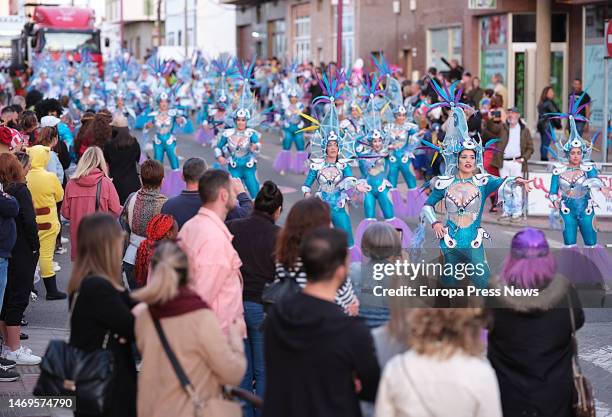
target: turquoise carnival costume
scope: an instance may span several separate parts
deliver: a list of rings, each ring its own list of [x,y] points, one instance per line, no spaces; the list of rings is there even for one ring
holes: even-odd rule
[[[158,110],[153,112],[149,113],[149,120],[143,133],[147,132],[148,128],[153,128],[154,132],[153,141],[154,159],[163,164],[165,156],[168,158],[171,170],[165,174],[161,192],[168,197],[172,197],[178,195],[185,186],[179,166],[179,160],[176,154],[177,140],[173,132],[175,126],[185,123],[185,118],[175,109],[169,108],[163,112],[159,107]],[[171,101],[170,96],[166,93],[161,93],[157,101],[159,106],[164,100],[170,106]]]
[[[312,103],[326,102],[330,104],[321,122],[311,117],[303,115],[314,124],[304,130],[315,131],[310,142],[309,172],[302,188],[304,194],[311,194],[313,185],[316,180],[319,186],[316,195],[330,205],[332,221],[334,226],[345,231],[348,236],[348,243],[353,259],[359,259],[359,249],[355,246],[349,214],[347,210],[349,201],[354,191],[367,191],[369,187],[364,179],[359,180],[353,176],[350,163],[356,159],[355,146],[355,138],[346,130],[340,129],[335,100],[346,90],[340,87],[344,79],[344,74],[340,71],[337,79],[328,80],[325,74],[320,82],[323,89],[327,96],[317,97]],[[329,161],[327,156],[328,146],[333,142],[338,146],[338,155],[335,161]]]
[[[361,238],[367,227],[376,222],[376,204],[380,206],[384,219],[397,229],[402,231],[402,243],[404,248],[408,247],[411,240],[412,234],[405,222],[395,216],[394,208],[390,194],[392,185],[388,179],[390,164],[391,151],[388,149],[389,137],[382,129],[380,109],[384,106],[385,100],[379,97],[383,93],[378,88],[378,79],[374,74],[370,82],[364,86],[366,93],[363,98],[367,100],[366,113],[363,118],[365,130],[356,148],[359,159],[359,166],[362,176],[367,182],[369,189],[364,198],[364,206],[365,218],[360,223],[355,233],[357,246],[360,246]]]
[[[301,129],[305,126],[301,116],[305,108],[301,100],[303,93],[303,89],[297,83],[297,64],[293,63],[288,69],[288,74],[289,78],[282,100],[283,105],[282,120],[282,130],[283,134],[282,143],[282,149],[277,156],[273,165],[273,169],[282,175],[289,170],[297,174],[304,174],[307,170],[306,162],[308,158],[308,154],[305,150],[304,132]],[[296,153],[294,157],[290,150],[294,144],[296,148]]]
[[[255,198],[259,190],[259,184],[256,171],[257,167],[257,156],[260,151],[260,134],[251,127],[256,126],[261,122],[260,116],[256,114],[256,103],[250,85],[255,59],[247,68],[242,63],[238,67],[239,77],[242,89],[238,105],[233,115],[234,128],[225,128],[214,149],[215,156],[223,166],[222,158],[227,161],[228,169],[232,177],[241,179],[252,198]],[[245,128],[238,128],[239,119],[245,123]]]
[[[216,142],[216,138],[220,131],[225,127],[225,123],[227,118],[226,111],[229,105],[229,96],[228,79],[237,77],[237,71],[234,65],[234,59],[228,54],[222,54],[217,58],[212,60],[210,64],[210,70],[209,75],[214,82],[215,88],[208,96],[207,102],[212,103],[207,106],[205,114],[206,118],[202,115],[201,125],[196,134],[196,140],[204,146],[215,146]]]
[[[164,111],[159,110],[149,113],[149,126],[153,127],[154,131],[153,147],[154,149],[154,158],[163,164],[165,155],[168,158],[171,168],[176,171],[179,167],[179,161],[175,151],[177,142],[173,132],[176,125],[182,123],[184,119],[175,108]],[[170,103],[170,96],[166,93],[161,93],[158,99],[158,104],[164,101]]]
[[[421,212],[422,223],[415,239],[415,245],[420,245],[424,236],[423,221],[429,222],[432,226],[439,223],[434,208],[438,202],[443,201],[447,214],[444,235],[439,244],[444,258],[445,273],[443,283],[449,285],[456,284],[456,277],[446,268],[449,264],[454,268],[460,264],[473,264],[476,270],[470,277],[473,284],[483,289],[487,284],[490,272],[486,259],[483,240],[491,237],[481,225],[481,219],[487,196],[498,189],[503,192],[505,188],[515,186],[516,178],[508,177],[504,179],[485,173],[482,156],[484,149],[480,142],[476,142],[469,136],[466,118],[463,109],[470,107],[459,102],[462,91],[455,92],[456,82],[449,89],[445,84],[443,89],[433,80],[433,86],[439,95],[442,101],[429,107],[430,110],[436,107],[449,107],[451,120],[447,128],[443,143],[438,147],[423,140],[424,144],[437,150],[445,160],[445,175],[436,177],[431,182],[431,192]],[[469,178],[463,179],[459,177],[458,165],[460,153],[465,150],[473,150],[476,157],[475,166],[481,171]]]
[[[413,166],[414,154],[415,149],[419,146],[420,142],[416,135],[418,131],[418,126],[408,121],[407,110],[403,104],[403,97],[399,81],[392,77],[391,71],[383,57],[378,60],[372,57],[382,77],[386,79],[385,95],[388,101],[383,116],[387,123],[384,129],[390,140],[390,148],[392,152],[390,158],[389,180],[393,188],[391,193],[396,210],[400,216],[418,217],[424,201],[425,197],[418,189]],[[402,175],[407,185],[408,190],[405,200],[397,187],[400,174]],[[404,119],[401,123],[397,121]]]
[[[579,106],[582,96],[576,99],[574,95],[570,96],[569,113],[554,113],[548,114],[551,118],[568,120],[570,134],[566,141],[557,140],[551,127],[551,135],[557,151],[549,149],[558,162],[554,166],[550,185],[549,198],[553,204],[554,215],[559,214],[563,224],[563,238],[566,248],[576,248],[578,231],[579,229],[585,245],[583,254],[592,260],[600,269],[608,274],[612,267],[612,258],[606,249],[597,244],[597,232],[593,224],[596,204],[592,197],[594,190],[600,190],[609,198],[610,192],[599,177],[594,164],[591,160],[592,149],[596,138],[589,144],[581,136],[576,127],[576,121],[583,122],[588,121],[579,113],[585,105]],[[569,161],[571,150],[579,150],[581,156],[579,164],[570,165]],[[576,274],[580,275],[582,271],[576,270]]]

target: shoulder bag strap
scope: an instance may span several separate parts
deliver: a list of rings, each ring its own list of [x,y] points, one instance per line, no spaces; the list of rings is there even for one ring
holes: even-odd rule
[[[96,192],[95,209],[96,212],[99,211],[100,207],[101,190],[102,180],[101,178],[101,180],[97,182]]]
[[[409,371],[406,365],[404,356],[400,357],[403,372],[407,378],[410,385],[421,403],[426,411],[429,417],[436,417],[435,413],[432,412],[427,403],[420,394],[410,375]]]
[[[154,318],[153,322],[158,335],[164,350],[178,378],[182,388],[190,397],[194,405],[196,416],[201,415],[201,411],[203,410],[204,403],[198,398],[194,389],[188,377],[178,361],[178,359],[170,346],[159,320]]]
[[[571,295],[567,294],[569,312],[570,316],[571,330],[572,346],[573,350],[572,363],[574,373],[574,377],[578,376],[582,374],[579,362],[578,355],[578,346],[577,344],[576,333],[575,316],[573,308],[573,304],[571,299]]]
[[[127,220],[130,231],[132,228],[132,223],[134,212],[135,205],[137,197],[139,193],[139,191],[135,191],[132,195],[128,203],[127,212]]]

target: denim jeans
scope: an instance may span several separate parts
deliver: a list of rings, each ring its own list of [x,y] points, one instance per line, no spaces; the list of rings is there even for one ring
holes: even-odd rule
[[[264,318],[264,310],[263,305],[256,302],[244,301],[244,313],[247,329],[247,338],[245,341],[245,354],[248,363],[246,373],[240,387],[253,393],[263,399],[264,391],[265,377],[263,332],[261,330]],[[249,403],[243,405],[244,417],[255,417],[261,415],[261,410],[256,409]]]
[[[550,133],[547,129],[543,129],[539,131],[541,139],[540,152],[542,161],[548,161],[548,147],[550,147],[551,141],[551,137]]]
[[[8,263],[9,260],[6,258],[0,258],[0,310],[2,309],[4,297],[5,290],[7,285]]]

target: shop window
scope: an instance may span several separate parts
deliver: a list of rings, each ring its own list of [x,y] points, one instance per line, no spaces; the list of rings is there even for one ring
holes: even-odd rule
[[[532,13],[530,14],[514,14],[512,17],[512,41],[520,43],[531,43],[536,42],[536,15]],[[567,14],[561,13],[553,13],[551,19],[551,42],[566,42],[567,38]]]
[[[296,8],[294,11],[293,32],[294,30],[293,45],[293,58],[298,60],[300,62],[304,62],[310,60],[310,16],[304,13],[305,9],[303,8]]]
[[[434,66],[439,69],[446,70],[448,66],[442,62],[442,57],[450,62],[453,58],[461,63],[462,45],[462,31],[460,27],[451,27],[449,28],[432,29],[428,30],[427,43],[427,59],[428,67]]]

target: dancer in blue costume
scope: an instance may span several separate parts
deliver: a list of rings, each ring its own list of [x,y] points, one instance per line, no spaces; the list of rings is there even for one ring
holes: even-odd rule
[[[427,199],[421,213],[422,220],[431,223],[436,238],[440,239],[440,244],[445,264],[445,274],[442,280],[444,284],[452,286],[457,284],[457,280],[447,266],[451,266],[455,269],[469,264],[473,264],[472,274],[468,274],[471,283],[480,288],[486,287],[490,273],[482,241],[491,237],[481,226],[481,218],[487,195],[499,189],[502,196],[510,187],[523,186],[529,192],[529,181],[519,177],[501,178],[487,174],[483,166],[482,156],[484,149],[480,143],[470,139],[464,108],[473,111],[469,106],[459,102],[462,90],[455,91],[456,82],[449,89],[445,84],[443,89],[434,80],[432,84],[442,101],[434,105],[430,106],[430,110],[436,107],[448,107],[450,112],[449,119],[446,124],[446,133],[443,143],[438,147],[428,142],[423,143],[437,150],[445,160],[445,175],[436,177],[431,182],[431,193]],[[445,224],[438,220],[434,207],[440,201],[444,201],[447,217]],[[422,230],[416,233],[421,237]]]
[[[310,169],[302,189],[305,197],[311,196],[313,183],[317,181],[319,186],[316,195],[330,205],[333,225],[345,231],[348,236],[348,243],[353,259],[358,260],[360,256],[358,247],[354,245],[354,241],[351,223],[348,211],[348,203],[354,190],[364,193],[370,190],[366,180],[354,178],[350,165],[356,158],[355,145],[355,138],[346,130],[340,129],[335,102],[346,90],[340,86],[344,84],[344,75],[340,70],[336,79],[328,79],[327,75],[323,74],[323,81],[319,80],[326,96],[317,97],[312,103],[325,102],[329,103],[327,111],[321,122],[307,115],[302,116],[313,122],[312,126],[303,130],[315,132],[310,142]]]
[[[149,114],[150,120],[145,127],[145,134],[150,127],[154,129],[153,147],[154,151],[154,159],[162,163],[167,155],[171,169],[165,176],[162,186],[162,193],[169,197],[178,195],[184,187],[184,183],[182,177],[179,167],[179,160],[176,154],[177,140],[173,133],[173,129],[176,125],[185,123],[185,118],[175,109],[170,109],[170,96],[166,93],[162,93],[158,99],[159,109]]]
[[[234,64],[234,59],[228,54],[222,54],[217,58],[212,60],[210,65],[211,69],[209,75],[214,82],[215,86],[215,90],[209,92],[207,101],[212,103],[207,106],[206,117],[200,122],[200,126],[196,134],[196,140],[204,146],[215,146],[218,134],[225,128],[225,124],[227,117],[226,110],[229,104],[229,91],[228,80],[236,77],[237,73]]]
[[[393,225],[396,229],[401,231],[403,248],[408,248],[412,234],[405,222],[395,216],[393,204],[389,192],[392,186],[388,179],[391,152],[389,148],[389,138],[382,129],[382,124],[380,110],[385,101],[379,97],[382,93],[378,88],[378,79],[374,74],[369,83],[365,85],[366,114],[364,116],[365,130],[361,136],[366,140],[360,140],[356,148],[359,159],[359,167],[362,174],[362,178],[366,179],[369,189],[364,198],[364,206],[365,218],[360,223],[355,234],[356,245],[361,247],[361,238],[367,227],[376,222],[376,204],[380,206],[385,221]]]
[[[385,95],[388,101],[383,116],[387,124],[385,128],[386,134],[391,138],[389,147],[392,152],[390,159],[389,180],[392,185],[391,194],[396,211],[399,216],[418,217],[426,197],[418,189],[413,166],[414,152],[419,145],[419,139],[415,136],[418,132],[418,125],[407,121],[407,110],[403,104],[403,98],[399,81],[392,77],[391,70],[382,56],[378,60],[373,57],[375,63],[382,78],[386,79]],[[405,199],[397,188],[400,174],[405,180],[408,190]]]
[[[308,154],[305,149],[304,133],[300,130],[304,127],[304,123],[300,115],[303,113],[305,107],[301,100],[303,93],[303,89],[297,83],[297,64],[293,63],[288,69],[288,79],[282,101],[283,105],[282,120],[282,130],[283,134],[282,143],[282,149],[279,153],[273,165],[273,169],[281,175],[284,175],[286,171],[290,170],[297,174],[305,174],[307,170],[306,162],[308,158]],[[291,152],[292,144],[296,147],[296,153],[294,157]]]
[[[186,121],[182,125],[175,127],[175,133],[180,134],[190,135],[195,132],[191,118],[192,110],[195,104],[193,96],[193,91],[192,68],[191,61],[185,59],[177,74],[177,80],[173,88],[176,92],[175,95],[177,106],[177,110],[182,113]]]
[[[241,179],[245,187],[254,200],[259,190],[259,183],[257,177],[257,155],[259,154],[261,145],[259,141],[260,134],[250,126],[258,126],[261,122],[260,115],[256,114],[256,101],[250,87],[251,78],[255,60],[249,65],[239,64],[238,69],[241,86],[240,98],[236,109],[232,117],[235,127],[225,129],[214,148],[215,156],[221,166],[228,165],[228,169],[232,177]]]
[[[157,83],[156,79],[152,74],[154,68],[152,68],[153,63],[152,62],[148,65],[142,65],[140,73],[135,81],[136,87],[134,93],[136,100],[135,105],[137,117],[136,118],[134,127],[137,129],[143,129],[149,120],[148,114],[152,111],[151,100],[151,96],[153,95],[153,91],[157,88]]]
[[[597,232],[593,224],[595,217],[595,209],[597,205],[593,198],[593,193],[598,190],[604,194],[607,200],[611,198],[610,188],[606,187],[600,178],[594,164],[591,160],[591,155],[595,139],[590,144],[581,136],[576,127],[576,121],[584,122],[588,120],[579,113],[585,105],[581,106],[582,96],[577,99],[572,94],[569,105],[570,113],[550,113],[551,118],[568,120],[570,134],[566,141],[557,140],[551,126],[551,134],[557,150],[551,152],[558,162],[554,166],[551,181],[549,195],[554,210],[558,212],[563,222],[563,238],[566,248],[576,248],[579,230],[585,246],[582,252],[585,256],[593,261],[601,271],[607,274],[612,270],[612,258],[609,252],[597,243]],[[575,263],[572,269],[575,273],[570,276],[581,276],[580,263]]]

